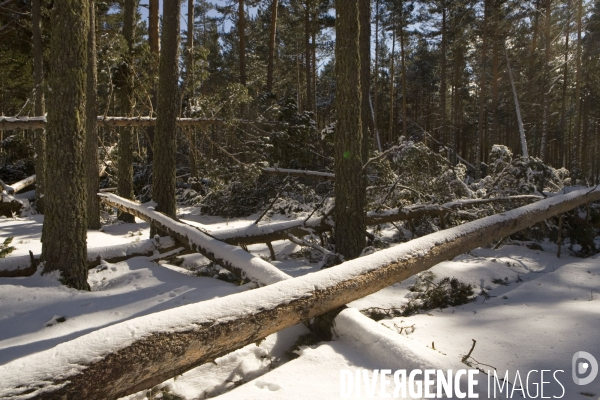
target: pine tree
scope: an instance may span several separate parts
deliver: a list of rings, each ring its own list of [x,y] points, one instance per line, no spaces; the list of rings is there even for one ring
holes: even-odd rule
[[[87,282],[86,209],[86,200],[84,158],[85,130],[85,101],[88,33],[89,27],[89,2],[85,0],[62,0],[54,4],[52,19],[53,28],[50,48],[52,54],[49,78],[49,94],[47,124],[47,142],[45,210],[45,216],[43,228],[42,257],[45,263],[44,273],[57,270],[61,272],[61,280],[65,285],[82,290],[90,290]]]
[[[176,216],[175,182],[176,178],[176,120],[179,109],[178,83],[179,73],[178,63],[179,45],[179,23],[180,11],[179,0],[165,0],[163,4],[163,22],[159,70],[159,80],[157,106],[157,120],[154,141],[154,152],[152,198],[157,204],[156,210],[172,217]]]
[[[336,110],[335,147],[335,173],[336,177],[335,192],[336,203],[334,212],[336,224],[335,233],[336,252],[340,254],[347,260],[359,257],[365,245],[365,182],[363,173],[361,107],[362,96],[360,84],[360,75],[361,65],[359,39],[360,34],[358,0],[346,0],[342,6],[339,2],[336,7],[336,18],[335,71],[337,83],[336,88]]]

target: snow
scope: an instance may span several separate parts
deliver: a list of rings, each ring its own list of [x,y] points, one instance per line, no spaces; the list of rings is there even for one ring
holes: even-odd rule
[[[527,372],[532,369],[560,369],[566,371],[561,380],[568,399],[589,398],[579,395],[584,391],[600,397],[600,378],[584,388],[576,386],[570,378],[571,358],[576,351],[584,350],[600,358],[600,347],[597,337],[600,327],[600,258],[580,259],[567,255],[557,260],[554,244],[544,243],[544,252],[513,245],[503,246],[498,250],[477,249],[431,268],[438,277],[450,276],[475,285],[476,293],[483,288],[492,296],[463,306],[375,322],[359,315],[357,309],[372,307],[398,307],[410,298],[408,287],[414,283],[414,277],[354,302],[335,319],[335,341],[301,349],[299,358],[286,363],[283,354],[306,328],[300,325],[270,336],[259,346],[252,344],[164,383],[162,387],[188,400],[220,394],[225,399],[323,399],[340,398],[340,369],[453,369],[468,368],[460,361],[476,339],[477,343],[470,362],[485,371],[488,364],[497,368],[500,376],[507,370],[512,383],[515,371]],[[386,264],[391,260],[425,252],[431,247],[495,221],[502,215],[464,225],[360,258],[344,265],[315,273],[315,265],[300,259],[285,259],[299,247],[286,241],[273,243],[278,259],[273,265],[295,277],[257,290],[237,286],[211,278],[192,276],[186,269],[166,264],[158,265],[146,257],[137,257],[115,264],[104,263],[89,272],[92,292],[81,292],[63,287],[51,276],[34,275],[26,278],[0,278],[0,398],[7,395],[6,388],[19,385],[32,386],[48,379],[47,371],[68,375],[82,368],[84,364],[153,333],[191,329],[199,322],[230,319],[276,305],[281,299],[308,296],[314,288],[328,286]],[[15,236],[17,256],[39,245],[42,217],[32,216],[18,220],[0,220],[0,236]],[[98,245],[106,246],[133,241],[139,236],[126,233],[148,230],[145,222],[132,225],[114,225],[91,235]],[[561,201],[565,197],[557,196],[516,211],[506,212],[504,216],[519,216]],[[196,221],[216,231],[237,225],[237,221],[204,221],[199,217]],[[206,262],[202,256],[185,256],[185,264]],[[269,254],[264,245],[249,246],[253,254]],[[560,396],[560,387],[550,386],[545,395]],[[395,325],[415,327],[399,334]],[[493,279],[506,279],[509,286],[492,283]],[[147,399],[145,391],[127,398]]]
[[[122,204],[143,214],[151,216],[155,220],[183,237],[188,239],[190,243],[202,249],[207,253],[211,253],[221,260],[241,268],[245,276],[241,277],[264,284],[268,284],[289,278],[284,274],[272,265],[258,257],[252,255],[239,247],[226,244],[209,236],[197,228],[180,222],[175,221],[166,215],[157,212],[152,208],[147,205],[143,205],[124,199],[112,194],[102,194],[101,196],[114,203]]]

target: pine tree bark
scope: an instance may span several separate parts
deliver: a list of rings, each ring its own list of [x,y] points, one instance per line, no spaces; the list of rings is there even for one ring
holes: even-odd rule
[[[245,86],[247,82],[246,69],[246,56],[245,33],[245,19],[244,0],[238,0],[238,24],[239,46],[239,59],[240,79],[240,83]]]
[[[575,93],[575,123],[573,135],[573,142],[571,147],[573,154],[571,158],[571,169],[577,168],[581,168],[581,147],[582,143],[580,142],[581,108],[581,51],[582,29],[582,0],[578,0],[577,17],[577,42],[575,62],[576,62]]]
[[[545,52],[544,75],[544,80],[542,100],[543,105],[542,126],[542,134],[540,148],[540,157],[542,161],[546,163],[548,135],[549,120],[550,116],[549,114],[550,92],[550,60],[552,39],[551,36],[551,22],[552,0],[546,0],[546,10],[545,33]]]
[[[381,151],[381,145],[378,134],[378,94],[379,72],[379,31],[380,13],[379,4],[380,0],[376,0],[375,33],[375,55],[374,66],[373,109],[373,133],[375,136],[374,138],[377,144],[379,151]]]
[[[124,20],[123,29],[123,34],[127,43],[127,52],[124,56],[124,66],[123,71],[125,84],[120,94],[121,100],[121,107],[125,116],[132,117],[134,98],[134,72],[132,67],[133,63],[134,32],[135,32],[137,0],[125,0],[123,11]],[[118,147],[118,167],[117,194],[122,197],[129,199],[133,199],[134,195],[133,184],[133,145],[134,127],[124,127],[120,133]],[[126,213],[118,212],[118,219],[124,222],[131,223],[135,222],[134,216]]]
[[[392,48],[390,58],[390,107],[389,130],[389,142],[391,146],[395,142],[394,137],[394,91],[395,69],[395,51],[396,33],[395,24],[392,29]]]
[[[100,216],[99,201],[97,197],[99,190],[99,176],[98,169],[99,165],[98,152],[97,109],[97,74],[96,41],[95,6],[95,0],[89,0],[89,20],[87,64],[86,99],[86,126],[85,159],[87,207],[87,229],[100,229]]]
[[[339,2],[336,7],[336,40],[335,49],[336,101],[335,172],[336,176],[335,193],[336,204],[334,212],[337,223],[335,233],[336,252],[340,254],[347,260],[358,257],[365,246],[365,182],[362,167],[362,137],[361,108],[362,96],[360,84],[360,72],[361,68],[360,51],[359,0],[346,0],[342,6]]]
[[[407,110],[406,71],[405,62],[404,34],[403,24],[404,24],[402,4],[400,10],[400,42],[401,64],[401,73],[402,95],[402,126],[403,128],[402,133],[406,139],[408,138],[407,123],[407,117],[408,119]]]
[[[149,0],[149,34],[148,36],[150,48],[152,53],[158,55],[159,53],[159,0]]]
[[[488,4],[488,0],[484,0],[484,14],[483,21],[482,44],[482,50],[480,72],[479,106],[478,127],[478,133],[475,152],[475,172],[476,178],[479,178],[480,172],[480,166],[482,158],[482,152],[484,141],[484,125],[486,120],[485,116],[486,100],[486,90],[485,86],[486,82],[486,72],[487,50],[487,24]]]
[[[157,117],[156,127],[155,131],[152,198],[157,204],[156,210],[172,217],[176,217],[176,200],[175,196],[176,184],[176,121],[178,113],[178,85],[179,71],[178,64],[179,42],[179,19],[180,13],[179,0],[164,0],[163,9],[162,50],[160,54]]]
[[[448,143],[447,133],[446,118],[446,43],[447,37],[446,26],[447,12],[446,8],[445,1],[443,5],[442,16],[441,41],[441,67],[440,98],[441,102],[440,106],[441,120],[441,141],[446,144]]]
[[[370,71],[371,49],[371,0],[359,0],[360,45],[360,83],[362,95],[361,109],[362,135],[363,136],[362,151],[363,164],[367,162],[369,153],[370,141],[370,137],[369,132],[373,132],[373,125],[370,110],[371,110],[370,101],[370,92],[371,86],[370,81],[371,69]]]
[[[568,81],[568,57],[569,53],[570,21],[570,1],[567,0],[566,6],[567,8],[567,20],[565,26],[565,50],[564,57],[563,76],[562,95],[561,106],[560,127],[559,134],[563,137],[557,137],[557,156],[556,165],[560,164],[564,167],[568,166],[567,162],[568,136],[568,131],[566,128],[566,104]]]
[[[84,166],[86,69],[87,65],[87,46],[89,26],[89,2],[85,0],[62,0],[54,3],[52,19],[51,58],[49,81],[48,121],[47,125],[45,214],[42,249],[45,273],[57,270],[61,272],[61,280],[65,285],[82,290],[90,290],[87,282],[86,207],[85,173]]]
[[[33,57],[33,78],[35,90],[35,115],[40,116],[45,114],[44,91],[43,52],[43,48],[41,32],[41,0],[32,0],[32,35]],[[35,139],[36,161],[35,169],[36,173],[36,209],[39,213],[43,213],[44,180],[45,168],[45,147],[46,135],[44,129],[37,129],[35,132]]]
[[[274,64],[276,41],[277,22],[278,4],[278,0],[273,0],[271,10],[272,15],[271,16],[270,37],[269,42],[269,53],[267,73],[267,92],[272,94],[273,90],[273,86]]]
[[[149,17],[148,26],[149,24],[148,36],[150,49],[156,60],[159,58],[159,0],[149,0]],[[154,133],[155,127],[151,126],[147,128],[146,133],[148,139],[147,152],[147,161],[152,162],[154,157],[153,152]],[[151,90],[151,101],[154,109],[156,105],[156,88],[154,84],[157,70],[157,64],[153,64],[151,75],[153,84]]]
[[[305,66],[306,88],[306,111],[314,111],[313,102],[313,91],[311,59],[312,57],[311,45],[310,40],[311,34],[310,23],[311,25],[310,16],[310,1],[306,1],[305,6],[305,14],[304,18],[305,28]]]

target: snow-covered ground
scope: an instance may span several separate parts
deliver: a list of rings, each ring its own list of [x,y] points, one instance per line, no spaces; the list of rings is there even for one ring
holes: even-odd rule
[[[371,379],[375,369],[410,370],[417,368],[447,369],[477,368],[483,371],[478,377],[480,398],[488,398],[486,372],[496,370],[497,377],[507,376],[508,384],[499,398],[533,398],[543,379],[545,398],[600,399],[600,376],[586,386],[577,386],[571,376],[573,354],[584,350],[600,361],[600,257],[581,259],[566,254],[558,260],[554,243],[544,243],[542,251],[516,245],[505,245],[496,250],[480,248],[430,269],[438,279],[449,276],[473,285],[476,294],[485,291],[489,296],[478,296],[474,302],[462,306],[430,311],[409,317],[387,318],[357,327],[351,318],[338,317],[333,341],[300,347],[298,358],[289,360],[296,340],[310,331],[302,325],[297,325],[167,381],[154,391],[145,391],[127,397],[131,399],[160,398],[169,393],[189,400],[218,396],[224,399],[334,399],[342,396],[341,370],[366,370]],[[188,304],[249,290],[249,286],[238,286],[221,280],[196,275],[187,267],[200,265],[208,261],[200,256],[186,256],[184,264],[179,267],[139,256],[116,264],[104,263],[89,272],[90,293],[65,288],[52,276],[35,275],[27,278],[0,278],[0,365],[45,350],[93,331],[122,321]],[[40,252],[41,215],[17,219],[0,219],[0,239],[13,235],[16,249],[9,257]],[[140,221],[136,224],[106,225],[101,232],[89,232],[88,247],[102,247],[148,238],[148,225]],[[354,308],[398,308],[413,296],[409,289],[415,282],[414,277],[350,304]],[[278,260],[272,263],[294,277],[317,271],[317,264],[296,256],[301,247],[286,241],[273,243]],[[211,231],[250,225],[257,216],[234,220],[196,215],[194,208],[180,209],[180,218]],[[268,257],[269,251],[265,245],[253,245],[248,248],[253,253]],[[363,386],[359,397],[354,390],[351,398],[368,398],[368,390]],[[476,344],[465,365],[461,360],[473,347],[473,339]],[[542,378],[541,370],[551,370]],[[381,397],[377,389],[373,396]]]

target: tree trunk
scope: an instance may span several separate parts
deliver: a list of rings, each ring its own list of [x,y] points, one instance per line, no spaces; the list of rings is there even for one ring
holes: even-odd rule
[[[394,94],[395,66],[395,61],[394,57],[396,36],[395,25],[392,30],[392,48],[390,58],[390,103],[389,134],[389,143],[391,147],[395,143],[394,136]]]
[[[36,115],[45,115],[44,92],[43,50],[41,31],[41,0],[32,0],[32,36],[33,58],[33,78],[35,90],[35,103],[34,107]],[[44,178],[45,170],[45,146],[46,137],[43,129],[37,129],[35,133],[35,141],[36,159],[35,170],[37,178],[36,185],[36,208],[39,213],[43,213]]]
[[[305,13],[304,17],[305,31],[305,61],[306,93],[306,111],[314,111],[313,102],[313,93],[312,72],[311,61],[312,55],[310,39],[310,0],[305,2]]]
[[[493,60],[492,61],[492,102],[491,106],[492,116],[492,129],[489,135],[494,142],[493,144],[502,143],[498,117],[498,90],[500,77],[499,70],[499,57],[498,40],[498,25],[496,20],[494,20],[494,41],[492,51]],[[488,153],[485,151],[486,159]]]
[[[158,61],[159,55],[159,0],[149,0],[149,43],[150,49],[156,60]],[[154,126],[150,126],[146,132],[148,140],[147,153],[147,158],[148,162],[152,162],[154,157],[153,154]],[[151,101],[154,109],[156,105],[156,91],[155,80],[157,68],[157,64],[153,64],[151,76],[153,80],[153,84],[151,90]]]
[[[400,38],[401,60],[401,73],[402,95],[402,128],[403,126],[402,133],[406,140],[408,138],[407,125],[407,117],[408,119],[407,110],[406,72],[405,63],[404,38],[404,29],[403,24],[404,22],[402,12],[402,4],[400,10]]]
[[[581,149],[580,135],[581,115],[581,66],[581,52],[582,30],[582,0],[578,0],[577,11],[577,42],[575,62],[576,63],[575,92],[575,125],[573,134],[572,153],[573,151],[571,169],[577,168],[581,168],[581,159],[580,155]]]
[[[240,83],[245,86],[247,78],[246,75],[246,63],[245,32],[245,19],[244,0],[238,0],[238,24],[239,46],[239,57],[240,79]]]
[[[277,22],[278,4],[278,0],[273,0],[271,10],[272,15],[271,16],[270,37],[269,40],[269,53],[267,75],[267,92],[272,94],[273,90],[273,86],[274,64],[276,41]]]
[[[175,196],[176,184],[176,121],[178,113],[178,86],[179,70],[178,66],[179,40],[179,19],[180,15],[179,0],[164,0],[163,8],[162,50],[160,54],[158,100],[154,152],[152,198],[157,204],[156,210],[172,217],[176,216],[176,200]]]
[[[190,98],[189,102],[191,102],[195,96],[194,89],[195,82],[194,73],[194,0],[188,0],[187,31],[187,41],[186,45],[187,49],[186,66],[186,79],[185,90],[187,91]],[[198,177],[197,163],[196,154],[196,135],[195,128],[189,127],[185,130],[189,143],[189,151],[188,149],[189,158],[190,176],[194,178]],[[188,109],[189,114],[191,117],[191,109]]]
[[[344,5],[338,4],[336,8],[336,42],[335,46],[336,102],[335,173],[337,178],[335,188],[336,206],[334,212],[337,223],[335,231],[336,252],[340,254],[347,260],[358,257],[365,246],[365,207],[366,189],[364,175],[362,168],[362,134],[361,111],[362,94],[360,84],[360,73],[361,69],[360,52],[359,0],[347,0]]]
[[[193,98],[195,94],[194,91],[195,80],[194,75],[194,0],[188,0],[187,30],[187,41],[186,45],[187,49],[186,66],[186,75],[187,81],[185,87],[190,97]],[[191,113],[189,116],[191,117]]]
[[[159,0],[149,0],[149,32],[148,30],[149,45],[152,53],[158,56],[159,52]]]
[[[125,116],[132,117],[134,98],[134,72],[132,67],[133,63],[133,53],[136,12],[137,4],[137,0],[127,0],[124,2],[123,13],[124,20],[123,29],[123,34],[127,44],[127,51],[124,57],[125,64],[122,72],[124,75],[125,84],[120,94],[121,107]],[[134,127],[121,128],[118,145],[118,163],[117,194],[122,197],[130,199],[134,198],[133,183],[133,143]],[[123,213],[118,213],[118,219],[124,222],[131,223],[135,223],[135,218],[129,214]]]
[[[370,78],[371,72],[370,68],[371,52],[371,0],[359,0],[359,5],[360,45],[360,84],[362,100],[361,104],[362,140],[362,163],[366,163],[369,157],[370,139],[369,132],[373,132],[373,127],[371,115],[370,96]]]
[[[507,64],[507,68],[511,85],[515,105],[515,109],[517,118],[520,135],[522,154],[525,159],[529,158],[526,138],[523,125],[516,87],[515,84],[511,69],[507,51],[505,48],[505,53]]]
[[[99,176],[98,169],[99,165],[98,150],[97,109],[97,76],[96,43],[95,4],[95,0],[90,0],[89,15],[88,50],[86,92],[86,130],[85,155],[87,219],[87,229],[100,229],[100,217],[99,202],[97,198],[97,194],[99,190]]]
[[[446,38],[446,17],[447,11],[445,5],[443,5],[442,15],[441,44],[441,71],[440,96],[441,102],[440,106],[441,120],[441,142],[447,145],[448,143],[446,124]]]
[[[568,130],[566,130],[566,104],[568,81],[568,58],[569,52],[570,20],[570,1],[567,0],[567,19],[565,29],[565,47],[564,60],[563,77],[560,124],[559,134],[562,137],[557,137],[558,157],[557,161],[559,161],[563,168],[567,166],[567,149],[569,148],[568,141]],[[558,162],[557,164],[554,166],[558,166]]]
[[[85,99],[87,56],[87,46],[89,27],[89,2],[85,0],[63,0],[54,3],[52,19],[51,57],[49,87],[54,90],[49,91],[46,160],[45,217],[43,227],[42,255],[45,262],[44,273],[58,270],[61,274],[61,281],[66,285],[77,289],[90,290],[87,282],[86,229],[86,197],[84,159],[85,127]]]
[[[378,134],[378,97],[379,69],[379,29],[380,15],[379,4],[380,0],[376,0],[375,32],[375,62],[374,69],[373,112],[373,134],[375,135],[374,139],[375,139],[378,146],[378,150],[381,151],[382,150],[381,145]]]
[[[551,88],[550,77],[550,60],[552,39],[551,34],[551,22],[552,0],[546,0],[546,10],[545,33],[545,52],[544,75],[544,79],[542,101],[543,105],[542,126],[542,133],[540,149],[540,158],[545,164],[547,155],[548,132],[549,122],[550,92]]]
[[[475,155],[475,168],[476,166],[475,174],[478,179],[480,175],[480,167],[482,158],[482,154],[486,149],[483,148],[484,140],[484,127],[486,119],[485,111],[486,105],[486,93],[485,84],[486,78],[487,44],[487,24],[488,4],[488,0],[484,0],[484,9],[482,41],[482,49],[479,84],[479,105],[478,128],[478,134],[476,142]]]

